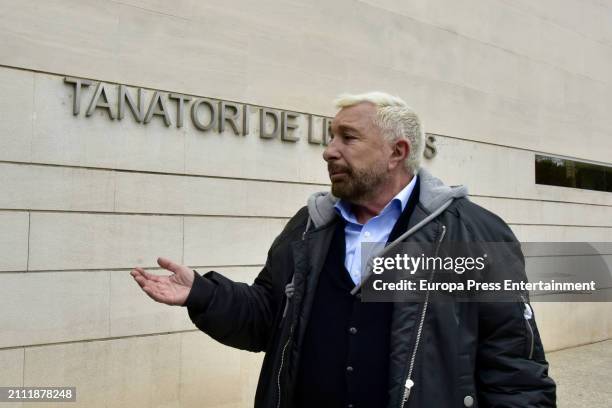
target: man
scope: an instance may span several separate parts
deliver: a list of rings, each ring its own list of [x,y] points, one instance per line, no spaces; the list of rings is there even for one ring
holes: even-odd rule
[[[234,282],[213,271],[203,275],[161,257],[158,265],[174,273],[168,277],[154,276],[137,267],[131,273],[145,292],[156,301],[185,307],[197,327],[221,343],[246,350],[266,352],[257,389],[255,407],[396,407],[555,407],[555,384],[547,375],[548,367],[535,321],[530,308],[522,303],[430,302],[362,302],[360,290],[362,283],[361,242],[433,242],[516,242],[514,235],[501,219],[469,201],[464,187],[448,187],[419,166],[424,146],[423,130],[418,116],[400,99],[381,92],[359,95],[343,95],[337,102],[339,110],[331,125],[332,137],[324,152],[331,182],[331,193],[318,193],[309,198],[307,206],[299,210],[272,244],[264,267],[252,285]]]

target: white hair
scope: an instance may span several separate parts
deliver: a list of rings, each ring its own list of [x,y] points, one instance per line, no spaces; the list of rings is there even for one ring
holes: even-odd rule
[[[408,106],[405,101],[398,97],[382,92],[371,92],[360,94],[341,94],[334,102],[337,108],[342,108],[352,106],[364,102],[370,102],[376,106],[377,112],[375,123],[381,130],[384,137],[390,142],[403,138],[409,141],[410,148],[409,156],[406,158],[405,166],[412,174],[416,174],[419,168],[425,145],[424,140],[424,132],[421,120],[413,109]]]

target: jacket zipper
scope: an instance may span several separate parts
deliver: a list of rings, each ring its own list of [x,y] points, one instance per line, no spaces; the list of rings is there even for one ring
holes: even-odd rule
[[[294,326],[295,321],[292,321],[288,338],[284,345],[282,349],[281,355],[281,359],[279,368],[277,376],[277,387],[278,395],[277,404],[277,408],[280,408],[281,404],[281,376],[284,363],[285,352],[292,339],[293,332]],[[311,223],[311,219],[309,216],[308,218],[305,230],[303,231],[301,239],[304,241],[309,228]],[[288,297],[283,313],[281,320],[281,324],[285,318],[289,307],[290,297]],[[294,277],[292,277],[291,284],[292,286],[294,282]]]
[[[527,319],[525,319],[525,322],[527,326],[530,333],[530,350],[528,358],[531,360],[533,355],[534,347],[534,339],[535,335],[534,334],[533,329]]]
[[[530,359],[532,359],[534,350],[535,340],[535,335],[532,327],[527,317],[524,317],[525,323],[528,329],[530,337],[530,349],[528,357]],[[523,296],[521,294],[521,299],[523,302],[525,308],[529,308],[528,304],[527,299]]]
[[[403,408],[409,397],[411,389],[414,385],[413,379],[411,379],[416,359],[419,344],[422,333],[429,300],[429,289],[426,294],[426,298],[421,313],[415,342],[409,366],[408,376],[406,376],[404,392],[400,404],[400,408]],[[446,226],[442,224],[442,232],[438,241],[434,257],[437,256],[441,243],[445,236],[446,232]],[[432,270],[430,277],[430,281],[433,277],[435,270]]]
[[[277,404],[277,408],[280,408],[281,404],[281,375],[284,364],[284,360],[286,348],[287,348],[292,338],[293,328],[293,322],[290,327],[290,332],[287,340],[283,347],[281,355],[281,359],[280,366],[278,371],[277,380],[278,397]]]

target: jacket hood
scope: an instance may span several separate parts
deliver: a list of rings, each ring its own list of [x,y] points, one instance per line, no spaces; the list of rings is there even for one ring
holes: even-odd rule
[[[420,179],[420,189],[419,202],[421,206],[431,213],[434,212],[445,203],[452,198],[460,198],[468,195],[468,189],[464,186],[447,186],[438,178],[422,167],[417,174]],[[310,218],[314,224],[315,228],[322,226],[332,221],[336,214],[334,206],[338,199],[329,192],[318,192],[313,194],[308,198],[307,205]]]

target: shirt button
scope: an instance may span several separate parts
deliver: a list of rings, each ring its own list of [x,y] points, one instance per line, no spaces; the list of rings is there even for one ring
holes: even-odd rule
[[[364,235],[366,238],[370,237],[371,233],[369,231],[365,231],[364,234]]]
[[[354,335],[355,334],[357,333],[357,328],[353,327],[350,327],[349,329],[349,333]]]
[[[351,366],[347,366],[346,369],[346,371],[350,373],[354,371],[353,367]]]
[[[465,396],[463,402],[465,407],[469,407],[468,408],[473,406],[474,401],[473,397],[468,395],[469,396]]]

